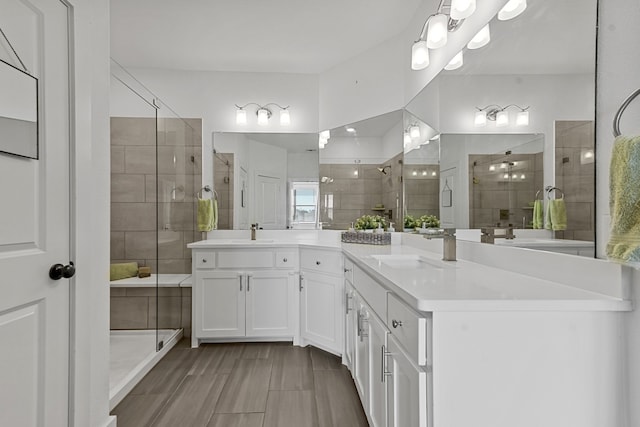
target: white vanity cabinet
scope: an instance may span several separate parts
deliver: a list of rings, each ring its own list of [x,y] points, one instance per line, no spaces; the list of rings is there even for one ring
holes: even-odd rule
[[[201,340],[246,338],[267,339],[283,339],[294,340],[296,333],[298,308],[296,291],[297,273],[297,250],[284,251],[264,249],[257,250],[247,249],[221,250],[202,250],[194,251],[193,259],[194,271],[193,323],[192,346],[197,346]]]
[[[352,285],[347,278],[347,299],[353,311],[347,311],[345,316],[347,327],[345,340],[348,353],[350,343],[354,343],[354,356],[350,369],[360,395],[362,404],[372,427],[431,427],[429,410],[431,406],[430,385],[431,354],[430,341],[431,316],[427,313],[417,313],[404,304],[400,299],[362,270],[345,258],[345,270],[351,269],[351,272],[344,272],[352,277]],[[349,327],[350,319],[355,311],[355,327]]]
[[[300,281],[299,285],[300,297],[300,333],[302,345],[311,344],[338,355],[342,355],[344,345],[343,341],[344,317],[344,287],[342,253],[336,250],[326,250],[306,248],[302,247],[300,251]]]

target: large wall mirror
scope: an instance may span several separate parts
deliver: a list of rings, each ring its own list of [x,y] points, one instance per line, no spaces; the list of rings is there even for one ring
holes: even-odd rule
[[[464,63],[458,70],[443,71],[407,105],[407,110],[413,115],[422,119],[440,132],[440,195],[446,189],[452,189],[452,206],[439,205],[442,224],[462,228],[509,225],[517,228],[532,228],[533,203],[536,198],[544,199],[565,198],[567,224],[565,230],[541,230],[550,239],[593,243],[595,236],[594,122],[595,116],[595,62],[597,2],[573,0],[561,2],[543,1],[531,2],[523,14],[510,21],[500,21],[495,18],[490,22],[491,43],[477,50],[463,49]],[[505,111],[509,121],[496,120],[498,111]],[[517,115],[524,110],[528,111],[528,120]],[[568,21],[572,31],[566,31]]]
[[[262,229],[316,228],[317,221],[318,175],[318,134],[280,133],[229,133],[217,132],[213,134],[214,158],[214,182],[215,196],[218,201],[218,229],[248,229],[252,223],[257,223]]]

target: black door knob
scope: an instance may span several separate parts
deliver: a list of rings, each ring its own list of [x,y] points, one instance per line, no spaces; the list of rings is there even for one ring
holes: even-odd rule
[[[49,271],[49,277],[53,280],[59,280],[62,278],[70,278],[74,276],[75,272],[75,267],[72,261],[69,264],[65,266],[61,264],[56,264],[52,265]]]

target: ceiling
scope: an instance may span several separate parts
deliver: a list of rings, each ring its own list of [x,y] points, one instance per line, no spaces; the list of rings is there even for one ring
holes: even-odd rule
[[[269,72],[288,73],[320,73],[361,53],[401,33],[415,14],[423,0],[324,0],[320,1],[298,0],[192,0],[186,1],[164,0],[111,0],[111,56],[127,68],[137,67],[209,71]]]

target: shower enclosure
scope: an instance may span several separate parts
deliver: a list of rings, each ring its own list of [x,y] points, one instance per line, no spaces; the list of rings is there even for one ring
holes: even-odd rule
[[[185,245],[201,238],[196,228],[196,193],[201,189],[201,140],[201,119],[183,119],[129,72],[112,60],[111,77],[111,264],[137,263],[140,274],[146,268],[150,269],[151,277],[138,277],[144,274],[111,282],[110,310],[111,314],[111,409],[115,406],[151,368],[183,335],[190,336],[191,316],[191,254]]]

